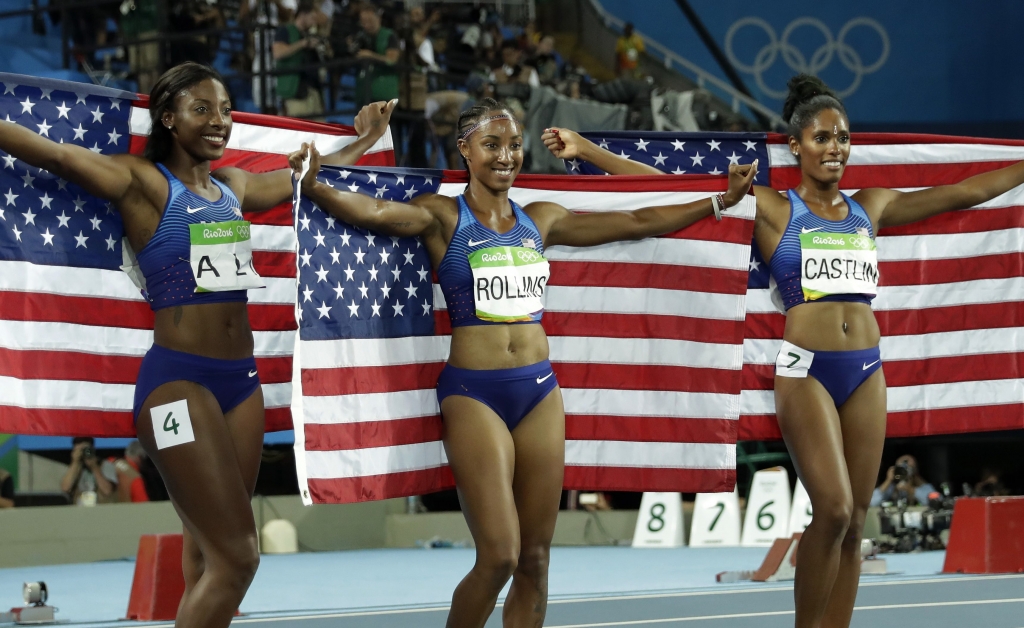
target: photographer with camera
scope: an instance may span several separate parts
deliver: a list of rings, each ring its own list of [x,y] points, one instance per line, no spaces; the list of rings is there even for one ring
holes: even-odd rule
[[[361,29],[352,42],[350,49],[358,59],[368,63],[361,68],[357,77],[356,90],[357,104],[361,106],[376,101],[389,101],[399,97],[399,74],[393,66],[400,60],[401,46],[399,39],[393,30],[382,26],[382,16],[379,10],[371,6],[364,6],[360,9],[359,20]]]
[[[93,437],[75,437],[72,442],[71,462],[67,471],[61,480],[61,490],[68,494],[74,504],[91,506],[100,503],[111,503],[116,501],[117,470],[110,460],[101,460],[97,457]]]
[[[929,494],[936,492],[935,487],[923,479],[920,474],[916,459],[910,455],[903,455],[897,459],[895,464],[888,469],[886,478],[880,486],[875,489],[870,502],[870,506],[878,506],[885,502],[902,503],[906,505],[929,505]]]
[[[317,34],[319,29],[326,28],[327,16],[317,8],[313,0],[302,0],[298,5],[292,20],[277,29],[272,51],[276,69],[283,70],[295,69],[294,73],[282,74],[277,77],[276,95],[283,101],[285,115],[295,117],[309,117],[322,115],[325,111],[321,88],[321,80],[317,69],[308,67],[320,63],[330,55],[325,39]]]

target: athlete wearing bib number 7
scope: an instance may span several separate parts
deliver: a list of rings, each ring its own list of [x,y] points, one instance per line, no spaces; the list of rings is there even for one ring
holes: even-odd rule
[[[120,213],[126,236],[123,267],[143,291],[155,314],[154,344],[143,359],[135,389],[134,414],[139,439],[160,472],[184,527],[183,567],[185,586],[175,625],[179,627],[228,627],[259,564],[257,533],[250,505],[263,445],[264,404],[253,352],[253,335],[247,318],[247,290],[264,284],[252,264],[251,233],[242,213],[268,210],[289,199],[293,187],[289,169],[255,175],[233,167],[211,171],[211,162],[223,157],[232,129],[230,100],[221,78],[214,70],[191,62],[170,69],[154,84],[149,103],[152,128],[143,157],[128,154],[102,155],[71,143],[59,144],[14,124],[0,121],[0,150],[83,187],[88,193],[110,202]],[[360,138],[330,158],[333,163],[351,164],[384,133],[393,104],[374,103],[356,117]]]
[[[546,612],[548,557],[564,479],[565,419],[560,390],[548,359],[548,342],[540,323],[549,270],[543,253],[552,245],[589,246],[622,240],[637,239],[673,232],[713,213],[715,202],[710,198],[688,204],[645,208],[629,212],[573,213],[554,203],[537,202],[521,208],[507,196],[523,161],[521,126],[507,109],[489,98],[461,115],[459,146],[471,179],[462,197],[422,194],[408,203],[389,202],[335,189],[315,181],[320,159],[313,148],[309,173],[302,179],[302,193],[325,211],[353,225],[394,236],[421,236],[441,285],[452,324],[451,354],[436,386],[444,424],[443,441],[477,551],[476,564],[455,590],[447,625],[454,628],[481,628],[492,613],[498,595],[511,576],[512,583],[503,611],[505,626],[541,626]],[[749,188],[757,169],[748,166],[743,174],[732,172],[729,191],[719,201],[728,207],[740,201]],[[292,168],[301,173],[302,161],[296,158]]]
[[[801,168],[801,184],[785,193],[755,185],[757,204],[754,238],[771,271],[781,309],[786,311],[785,337],[776,359],[775,402],[780,428],[812,504],[814,519],[802,535],[795,578],[796,624],[797,628],[849,627],[860,574],[860,544],[865,517],[879,469],[886,424],[886,391],[879,346],[880,332],[870,305],[877,289],[878,271],[874,237],[879,228],[909,224],[941,213],[979,205],[1024,183],[1024,162],[966,179],[957,184],[904,193],[882,188],[862,189],[849,197],[838,190],[851,151],[847,112],[834,93],[816,77],[802,75],[792,78],[782,116],[789,123],[789,149]],[[558,129],[541,137],[553,154],[564,159],[582,158],[613,174],[653,174],[659,171],[637,161],[620,158],[568,130]]]

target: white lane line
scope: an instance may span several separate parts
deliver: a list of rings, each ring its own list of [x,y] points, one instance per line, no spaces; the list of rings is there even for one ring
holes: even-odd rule
[[[794,615],[795,611],[773,611],[769,612],[740,613],[732,614],[636,620],[551,626],[551,628],[604,628],[618,626],[634,626],[732,619]],[[1024,598],[1010,598],[1008,599],[960,601],[867,606],[855,607],[854,611],[885,610],[912,608],[941,607],[1017,603],[1024,603]]]
[[[789,591],[793,589],[792,585],[787,586],[757,587],[751,586],[722,590],[704,590],[658,593],[612,594],[605,596],[577,597],[550,599],[547,605],[607,601],[655,599],[685,597],[728,595],[736,594]],[[1016,574],[992,575],[945,577],[939,576],[921,579],[866,582],[860,582],[860,588],[882,586],[967,582],[1009,579],[1024,579],[1024,575]]]

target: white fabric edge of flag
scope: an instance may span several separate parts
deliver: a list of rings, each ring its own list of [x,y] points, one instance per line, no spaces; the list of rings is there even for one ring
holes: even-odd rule
[[[998,161],[1015,161],[1024,160],[1024,146],[954,143],[916,144],[854,144],[850,148],[850,155],[848,165],[900,165],[929,164],[936,165],[971,162]],[[773,167],[797,166],[798,162],[790,151],[788,144],[768,144],[769,161]]]
[[[946,383],[887,388],[887,412],[896,412],[945,409],[954,408],[972,408],[976,410],[985,406],[1008,404],[1018,404],[1024,401],[1024,379],[1004,379]],[[741,415],[775,415],[774,394],[772,390],[742,390],[741,395]]]
[[[880,341],[880,350],[883,361],[924,360],[959,356],[1016,353],[1024,352],[1024,328],[992,328],[912,335],[883,336]],[[746,338],[743,345],[743,360],[745,364],[774,364],[782,339],[754,339]]]
[[[227,148],[252,152],[287,155],[298,149],[302,142],[316,141],[318,149],[323,155],[338,151],[358,139],[358,135],[335,135],[259,126],[234,121]],[[151,129],[151,122],[148,108],[132,106],[129,123],[131,135],[148,136]],[[394,150],[390,127],[386,133],[368,150],[367,154],[390,150]]]

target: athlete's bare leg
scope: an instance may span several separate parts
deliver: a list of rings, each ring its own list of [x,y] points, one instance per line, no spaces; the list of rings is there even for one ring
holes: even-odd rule
[[[139,439],[160,472],[173,503],[192,539],[199,548],[203,558],[202,574],[180,606],[175,626],[179,628],[222,628],[228,626],[256,572],[259,562],[258,541],[250,503],[249,491],[237,456],[224,453],[237,450],[233,434],[214,396],[206,388],[192,382],[176,381],[161,385],[150,394],[140,412],[137,428]],[[186,399],[195,438],[195,442],[157,449],[149,408]],[[257,414],[251,407],[256,402],[249,398],[250,415]],[[255,417],[251,416],[241,423],[255,422]],[[248,436],[241,444],[249,443]]]
[[[250,397],[227,413],[225,417],[234,445],[234,453],[251,501],[253,495],[261,461],[265,423],[264,401],[261,389],[257,389]],[[204,562],[200,548],[187,529],[183,525],[183,573],[185,581],[185,591],[179,606],[184,605],[192,590],[203,574]]]
[[[853,496],[853,512],[849,528],[841,544],[839,569],[821,624],[822,628],[847,628],[850,624],[859,582],[861,557],[860,548],[866,514],[879,471],[886,429],[886,389],[883,372],[879,369],[855,391],[839,410],[844,446],[844,453]]]
[[[520,531],[520,553],[511,588],[503,608],[504,628],[538,628],[543,625],[548,595],[548,571],[551,541],[554,533],[564,479],[565,441],[565,418],[560,389],[556,388],[523,419],[512,432],[516,460],[513,487]]]
[[[803,533],[798,551],[794,590],[796,611],[795,628],[819,628],[839,569],[841,544],[849,528],[853,511],[853,497],[844,452],[843,434],[838,413],[831,397],[814,377],[796,378],[775,376],[776,412],[782,433],[799,476],[809,495],[813,511],[812,522]]]
[[[486,405],[470,397],[450,396],[442,400],[441,409],[444,419],[444,440],[445,450],[458,487],[460,502],[476,546],[476,563],[455,589],[447,622],[447,628],[481,628],[492,613],[499,593],[516,568],[520,549],[520,532],[513,491],[513,480],[516,454],[513,439],[503,421]]]

